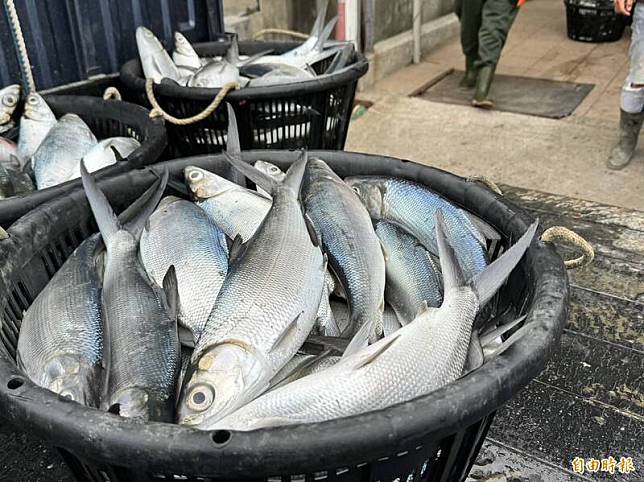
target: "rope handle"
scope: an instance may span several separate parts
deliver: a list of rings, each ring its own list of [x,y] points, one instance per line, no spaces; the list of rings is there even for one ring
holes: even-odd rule
[[[308,39],[310,35],[292,30],[285,29],[271,28],[266,28],[268,29],[263,29],[257,32],[253,36],[254,40],[267,34],[276,34],[285,35],[300,39]]]
[[[230,91],[239,89],[242,86],[237,82],[229,82],[224,85],[210,104],[200,113],[188,118],[181,119],[173,116],[164,111],[155,98],[153,89],[154,85],[153,79],[147,79],[145,86],[146,94],[149,101],[153,108],[148,116],[151,118],[161,117],[165,120],[176,125],[189,125],[205,119],[211,115],[219,106]]]
[[[103,99],[106,100],[111,100],[111,99],[120,101],[122,100],[122,96],[118,89],[115,87],[111,86],[106,88],[103,95]]]
[[[595,255],[593,248],[583,237],[571,230],[562,226],[552,226],[544,231],[541,237],[541,240],[546,242],[563,241],[581,250],[582,255],[577,258],[563,261],[567,269],[576,269],[590,264],[593,260]]]
[[[467,182],[478,182],[484,185],[494,192],[500,195],[503,195],[503,193],[499,186],[493,181],[489,178],[485,176],[479,175],[468,177],[466,179]]]

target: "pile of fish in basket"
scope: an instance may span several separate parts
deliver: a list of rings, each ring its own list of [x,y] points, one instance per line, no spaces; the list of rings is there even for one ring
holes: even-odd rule
[[[144,76],[156,83],[174,83],[182,86],[206,88],[221,88],[232,82],[242,87],[253,87],[278,85],[309,80],[337,73],[349,67],[354,49],[352,43],[340,42],[328,42],[336,22],[337,17],[324,25],[327,8],[326,2],[321,9],[315,22],[309,38],[299,46],[280,55],[275,55],[269,50],[250,56],[240,56],[237,38],[233,37],[227,53],[222,57],[205,58],[199,56],[188,40],[179,32],[174,33],[175,46],[171,57],[157,37],[148,29],[141,26],[137,28],[136,35],[137,46]],[[317,63],[331,59],[329,64],[319,76],[314,67]]]
[[[129,155],[140,146],[140,142],[131,137],[111,137],[98,141],[91,129],[78,115],[71,113],[64,114],[58,120],[42,96],[36,93],[31,93],[26,97],[19,123],[17,143],[10,139],[3,137],[16,128],[13,116],[20,104],[20,86],[16,84],[0,89],[0,199],[4,199],[57,185],[80,177],[80,163],[82,158],[88,171],[93,172],[113,164]]]
[[[321,159],[309,157],[305,150],[285,173],[268,162],[246,163],[235,149],[237,132],[233,109],[229,107],[229,163],[258,187],[253,191],[199,167],[186,167],[183,174],[193,200],[164,195],[168,171],[117,218],[105,196],[81,164],[82,181],[100,232],[83,241],[24,313],[17,350],[18,366],[37,384],[81,404],[139,420],[178,423],[201,429],[244,430],[329,420],[380,409],[424,395],[457,379],[502,352],[522,330],[502,342],[500,336],[523,320],[497,326],[493,318],[474,324],[474,320],[518,263],[534,237],[537,223],[492,262],[488,259],[487,241],[498,237],[491,227],[426,187],[402,178],[361,176],[342,179]]]

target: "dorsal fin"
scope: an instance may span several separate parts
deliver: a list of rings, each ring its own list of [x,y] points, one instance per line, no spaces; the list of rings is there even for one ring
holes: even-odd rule
[[[178,290],[178,282],[174,265],[171,265],[168,269],[163,279],[162,283],[165,294],[168,307],[168,313],[171,319],[176,320],[180,309],[180,302]]]
[[[237,259],[238,259],[241,254],[243,250],[244,243],[241,235],[237,234],[233,240],[231,244],[228,249],[229,255],[229,265],[233,263]]]

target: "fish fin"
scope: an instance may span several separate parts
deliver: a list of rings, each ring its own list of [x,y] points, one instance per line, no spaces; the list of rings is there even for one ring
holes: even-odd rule
[[[230,245],[228,249],[229,253],[229,264],[232,264],[242,253],[244,249],[244,243],[241,235],[237,234]]]
[[[329,21],[324,28],[320,34],[315,45],[314,49],[321,53],[324,49],[324,46],[330,37],[335,26],[339,18],[336,16]]]
[[[80,164],[81,179],[88,201],[106,245],[108,244],[113,237],[122,227],[111,206],[104,193],[101,191],[92,177],[88,172],[83,161]]]
[[[313,25],[312,29],[310,33],[310,37],[319,37],[322,33],[324,25],[324,21],[325,21],[328,8],[328,0],[325,0],[321,6]]]
[[[499,337],[500,337],[511,330],[516,326],[525,320],[526,314],[508,323],[499,326],[480,335],[481,346],[485,346],[487,345]]]
[[[472,233],[483,246],[485,246],[487,240],[493,241],[497,241],[501,239],[500,234],[490,225],[477,216],[468,212],[464,211],[466,216],[475,228],[475,232]]]
[[[373,332],[374,326],[374,322],[367,322],[362,325],[355,334],[348,345],[342,357],[347,357],[360,351],[365,348],[369,345],[369,340]],[[350,327],[352,324],[350,322]]]
[[[383,333],[385,337],[389,336],[396,332],[396,331],[402,327],[402,323],[399,320],[395,313],[389,313],[386,317],[383,312]]]
[[[167,168],[165,167],[159,183],[155,191],[141,208],[138,214],[131,219],[123,228],[129,232],[137,239],[139,238],[146,224],[149,217],[153,213],[162,197],[166,188],[169,176]]]
[[[531,330],[533,326],[532,324],[526,324],[518,329],[516,332],[507,339],[503,341],[499,347],[491,353],[485,356],[485,362],[499,355],[505,351],[520,339],[525,336],[527,331]]]
[[[304,312],[300,312],[279,335],[272,345],[269,351],[274,351],[279,348],[282,343],[287,339],[289,335],[297,330],[298,322],[302,316]]]
[[[485,360],[480,340],[476,331],[473,331],[470,340],[468,351],[463,370],[462,375],[464,375],[482,366]]]
[[[274,49],[269,49],[267,50],[266,50],[250,56],[246,59],[237,61],[239,62],[235,65],[237,65],[241,67],[248,65],[261,58],[272,53]]]
[[[320,237],[313,223],[308,214],[303,213],[305,224],[312,242],[315,247],[320,247]]]
[[[178,333],[180,344],[185,347],[192,348],[194,349],[195,343],[194,336],[191,330],[182,326],[178,326]]]
[[[440,264],[443,277],[444,290],[446,293],[452,288],[462,286],[466,284],[465,277],[457,259],[453,248],[450,244],[447,238],[447,227],[443,215],[442,210],[438,209],[434,215],[435,221],[436,236],[438,247]]]
[[[326,74],[334,73],[345,67],[348,63],[350,59],[351,55],[354,51],[353,44],[348,44],[344,46],[339,48],[338,48],[334,58],[327,68],[324,72]]]
[[[119,223],[126,223],[132,220],[132,219],[149,201],[153,195],[157,190],[161,181],[162,180],[158,179],[136,200],[125,209],[118,217]],[[149,226],[145,227],[148,231]]]
[[[282,183],[294,191],[299,194],[301,186],[308,160],[308,152],[304,150],[296,161],[290,166],[286,172],[286,176]]]
[[[20,158],[14,154],[10,154],[9,157],[9,163],[11,168],[13,168],[18,171],[23,171],[24,167]]]
[[[111,145],[109,147],[113,152],[117,163],[122,161],[126,160],[121,154],[115,146]]]
[[[273,194],[276,188],[279,183],[267,175],[263,173],[247,163],[238,158],[233,157],[228,152],[223,152],[224,157],[235,169],[267,192]]]
[[[228,118],[228,126],[226,148],[226,152],[235,159],[242,160],[240,138],[235,111],[230,103],[226,103]],[[245,184],[244,174],[240,172],[231,165],[228,170],[226,178],[237,184],[244,186]]]
[[[380,356],[385,353],[388,349],[392,347],[394,343],[400,336],[399,332],[396,332],[389,337],[382,340],[377,344],[370,347],[358,355],[355,365],[352,367],[355,369],[359,369],[364,367],[376,360]]]
[[[180,302],[178,290],[178,282],[174,265],[171,265],[168,269],[163,279],[162,285],[166,296],[166,299],[171,319],[176,320],[180,309]]]
[[[240,63],[239,46],[238,41],[238,37],[235,33],[232,37],[230,45],[226,53],[225,57],[226,61],[236,66],[239,61]]]
[[[488,266],[485,270],[475,275],[471,281],[472,288],[478,297],[480,307],[484,306],[494,295],[499,288],[504,282],[519,262],[531,244],[538,226],[538,221],[535,221],[526,231],[517,242],[513,245],[502,255]]]

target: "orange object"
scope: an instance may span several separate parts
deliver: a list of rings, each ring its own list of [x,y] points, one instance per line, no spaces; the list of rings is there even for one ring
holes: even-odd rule
[[[520,7],[525,4],[526,0],[518,0],[517,5],[517,7]]]

